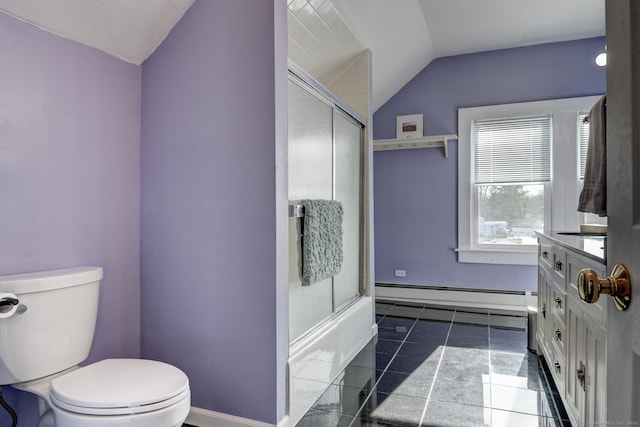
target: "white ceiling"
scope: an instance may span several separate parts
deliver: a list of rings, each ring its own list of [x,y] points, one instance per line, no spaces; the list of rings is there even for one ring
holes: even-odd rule
[[[459,54],[599,36],[605,35],[604,0],[328,0],[288,0],[289,57],[323,84],[328,85],[366,48],[372,51],[373,103],[374,112],[435,58]],[[0,10],[59,35],[98,49],[131,63],[141,64],[163,40],[195,0],[0,0]]]
[[[141,64],[157,47],[195,0],[0,0],[0,11],[24,20],[50,32],[100,50],[130,63]]]
[[[484,51],[601,36],[605,35],[605,0],[491,0],[487,1],[469,0],[417,0],[421,7],[424,19],[429,30],[436,57],[449,56]]]

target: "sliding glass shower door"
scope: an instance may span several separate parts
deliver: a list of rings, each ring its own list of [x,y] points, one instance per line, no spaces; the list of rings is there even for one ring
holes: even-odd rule
[[[362,125],[339,109],[327,99],[292,74],[289,81],[289,132],[288,157],[289,203],[293,204],[302,199],[336,200],[341,202],[344,210],[343,223],[343,263],[341,271],[335,276],[307,286],[302,286],[300,274],[300,223],[304,219],[289,217],[289,319],[290,341],[295,340],[327,319],[334,313],[360,295],[361,284],[362,208],[361,167]]]
[[[334,199],[341,202],[344,210],[343,227],[343,252],[344,260],[341,272],[334,277],[334,307],[336,311],[360,294],[361,276],[361,264],[362,256],[360,248],[362,238],[361,231],[362,225],[361,204],[361,153],[362,127],[351,118],[334,109],[333,121],[334,125]]]

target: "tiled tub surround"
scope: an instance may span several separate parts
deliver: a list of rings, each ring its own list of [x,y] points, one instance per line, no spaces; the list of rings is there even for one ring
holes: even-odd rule
[[[374,300],[370,297],[361,297],[357,301],[315,330],[290,346],[289,365],[289,418],[291,425],[295,425],[313,405],[355,357],[377,332],[377,324],[372,324],[372,314],[374,310]]]
[[[570,425],[563,409],[557,409],[558,396],[546,380],[537,356],[527,350],[526,319],[522,314],[471,309],[459,309],[429,306],[412,306],[378,302],[376,308],[379,335],[367,345],[329,387],[300,421],[297,427],[366,426],[519,426],[553,426]]]

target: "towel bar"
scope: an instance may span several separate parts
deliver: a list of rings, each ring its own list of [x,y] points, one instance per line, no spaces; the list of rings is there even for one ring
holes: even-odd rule
[[[292,218],[303,218],[304,216],[304,206],[302,205],[289,205],[289,217]]]
[[[304,218],[305,209],[303,205],[297,204],[295,205],[288,205],[289,209],[289,218]],[[304,245],[304,222],[302,219],[299,223],[299,245],[300,257],[304,256],[303,255],[302,249]],[[301,258],[299,265],[299,270],[300,278],[302,279],[304,272],[304,263]]]

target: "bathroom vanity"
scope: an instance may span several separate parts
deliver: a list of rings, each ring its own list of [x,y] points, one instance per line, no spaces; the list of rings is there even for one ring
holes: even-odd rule
[[[581,270],[590,269],[597,273],[599,277],[606,277],[606,237],[571,235],[557,233],[539,234],[537,343],[540,356],[544,357],[573,426],[605,425],[607,421],[606,408],[606,367],[607,309],[611,309],[609,298],[603,295],[594,303],[589,304],[580,299],[578,277]]]

